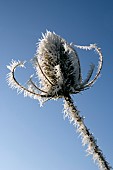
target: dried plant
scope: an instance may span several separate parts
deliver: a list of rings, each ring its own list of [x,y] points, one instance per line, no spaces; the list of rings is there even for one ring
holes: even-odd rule
[[[39,88],[36,83],[34,83],[31,76],[27,83],[27,87],[22,86],[15,78],[15,71],[17,67],[24,67],[25,62],[16,61],[12,60],[11,65],[7,66],[10,71],[7,76],[7,80],[10,87],[16,89],[18,93],[24,93],[24,96],[29,96],[34,99],[38,99],[41,105],[47,100],[53,99],[64,98],[64,115],[69,118],[69,120],[73,123],[81,137],[83,145],[87,145],[87,151],[88,155],[92,154],[94,160],[98,165],[99,168],[105,170],[110,170],[111,168],[109,164],[106,160],[102,152],[97,144],[96,140],[92,134],[86,126],[84,122],[84,117],[80,116],[76,106],[75,107],[72,99],[70,95],[79,93],[91,87],[95,82],[99,76],[102,68],[102,64],[103,60],[102,54],[100,48],[97,47],[96,44],[91,44],[88,46],[81,46],[69,44],[62,38],[54,33],[48,31],[44,34],[46,35],[42,34],[42,39],[40,39],[38,45],[35,57],[32,61],[34,67],[36,72],[36,74],[39,80]],[[97,73],[92,80],[90,80],[94,70],[94,65],[92,64],[85,80],[83,81],[82,79],[80,63],[78,55],[74,47],[85,50],[95,50],[99,56],[99,60]]]

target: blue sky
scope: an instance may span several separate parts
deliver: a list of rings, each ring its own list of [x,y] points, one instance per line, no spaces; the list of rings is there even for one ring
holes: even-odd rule
[[[69,0],[59,0],[55,1],[51,0],[28,0],[18,0],[0,0],[0,79],[0,93],[1,97],[0,104],[0,169],[3,170],[79,170],[98,170],[97,166],[92,162],[92,157],[86,157],[85,149],[81,145],[81,141],[72,124],[69,123],[67,118],[64,122],[63,115],[63,99],[56,101],[49,101],[40,108],[38,101],[23,97],[23,95],[17,95],[16,91],[9,88],[6,82],[6,75],[9,71],[6,67],[11,61],[12,59],[16,60],[29,61],[34,56],[36,49],[36,44],[41,35],[41,33],[47,30],[54,31],[69,42],[82,45],[88,45],[91,43],[96,43],[102,50],[104,58],[104,62],[101,76],[93,87],[82,94],[72,96],[81,114],[86,117],[85,122],[93,133],[97,140],[99,145],[108,161],[113,167],[113,98],[113,77],[112,75],[113,65],[113,0]],[[80,58],[83,77],[87,74],[91,61],[98,65],[98,57],[94,52],[88,53],[78,50],[78,54]],[[26,63],[26,69],[17,69],[17,73],[18,81],[25,84],[30,75],[34,73],[34,71],[30,63]]]

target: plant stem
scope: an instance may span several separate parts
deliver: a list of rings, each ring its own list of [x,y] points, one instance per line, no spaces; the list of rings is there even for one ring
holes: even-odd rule
[[[87,151],[88,155],[92,154],[94,161],[95,162],[96,160],[96,164],[97,162],[99,168],[102,170],[109,170],[113,168],[111,167],[110,167],[109,163],[106,161],[104,156],[101,150],[100,150],[96,140],[93,136],[92,133],[91,134],[88,128],[87,128],[84,122],[84,118],[79,115],[79,110],[78,112],[76,105],[75,107],[72,99],[70,95],[66,95],[65,97],[64,95],[65,100],[66,110],[67,113],[70,118],[70,120],[74,122],[74,126],[75,124],[77,128],[77,132],[79,132],[82,140],[82,144],[87,146],[88,147],[86,151]]]

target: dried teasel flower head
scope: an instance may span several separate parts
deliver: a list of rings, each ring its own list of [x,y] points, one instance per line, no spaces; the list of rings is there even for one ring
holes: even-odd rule
[[[39,79],[40,83],[40,87],[36,86],[38,85],[32,81],[32,77],[31,76],[27,84],[27,87],[22,86],[16,79],[14,74],[17,67],[23,67],[24,63],[25,62],[16,61],[12,60],[12,63],[7,67],[11,70],[7,77],[8,83],[10,87],[17,88],[18,92],[24,92],[24,96],[29,96],[42,102],[49,99],[54,99],[66,96],[68,94],[75,94],[80,92],[92,86],[99,76],[102,66],[102,55],[100,49],[95,44],[91,44],[88,46],[82,46],[74,45],[67,43],[68,42],[53,32],[48,31],[44,34],[42,34],[42,38],[39,41],[37,46],[37,50],[35,56],[32,61],[37,75]],[[90,81],[94,68],[94,65],[92,64],[87,76],[85,80],[84,81],[82,80],[80,63],[75,47],[78,48],[85,50],[95,50],[99,55],[99,60],[98,69],[96,74],[93,80]]]
[[[75,50],[71,46],[70,44],[69,44],[63,39],[59,36],[54,33],[47,31],[45,35],[43,35],[43,37],[38,44],[37,52],[33,61],[34,61],[34,65],[38,76],[41,81],[40,82],[43,90],[47,91],[47,93],[53,96],[64,96],[65,93],[76,93],[76,89],[80,87],[81,81],[81,75],[80,64],[78,56]]]
[[[75,107],[73,101],[71,98],[70,94],[75,94],[80,92],[92,86],[95,82],[99,76],[102,68],[102,64],[103,60],[101,50],[95,44],[91,44],[87,46],[72,45],[67,43],[64,39],[57,35],[53,32],[47,31],[42,37],[39,41],[35,57],[32,61],[36,71],[36,73],[40,81],[40,87],[38,87],[37,83],[34,83],[31,76],[27,84],[27,87],[22,86],[15,78],[15,71],[17,67],[24,67],[25,62],[17,61],[12,60],[11,65],[7,66],[10,71],[7,76],[7,80],[10,87],[15,89],[16,87],[18,93],[24,92],[24,96],[29,96],[40,101],[40,104],[49,99],[56,99],[64,96],[64,117],[68,117],[70,121],[75,123],[73,123],[80,135],[82,140],[82,144],[88,147],[86,151],[89,155],[93,155],[93,158],[97,163],[100,169],[106,170],[110,170],[112,168],[106,160],[95,139],[92,134],[86,126],[84,122],[84,117],[80,116],[76,106]],[[94,65],[92,64],[87,76],[85,80],[82,80],[80,62],[76,50],[75,52],[75,47],[80,49],[87,50],[95,50],[99,56],[99,60],[98,69],[96,74],[92,80],[90,80],[94,69]]]

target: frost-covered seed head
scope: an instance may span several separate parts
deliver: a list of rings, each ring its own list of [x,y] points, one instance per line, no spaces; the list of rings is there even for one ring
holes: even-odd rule
[[[81,82],[81,75],[80,64],[78,56],[74,48],[72,48],[70,44],[67,43],[64,39],[57,35],[53,32],[47,31],[40,41],[39,41],[35,57],[34,59],[34,63],[37,74],[40,80],[41,87],[45,90],[50,94],[52,94],[52,96],[57,95],[63,95],[66,93],[71,93],[75,92],[77,87],[79,87],[79,86]]]
[[[27,87],[22,86],[16,79],[15,76],[15,71],[17,67],[24,67],[24,62],[16,61],[12,60],[11,64],[7,67],[10,71],[7,76],[7,79],[9,86],[17,90],[18,93],[23,92],[25,96],[29,96],[40,101],[40,103],[49,99],[55,99],[66,96],[68,94],[75,94],[80,92],[92,86],[95,82],[99,76],[102,68],[102,54],[100,50],[95,44],[91,44],[88,46],[82,46],[70,44],[65,41],[67,40],[65,40],[53,32],[48,31],[44,34],[42,34],[42,38],[40,39],[39,40],[36,53],[35,56],[32,61],[33,61],[33,66],[35,67],[36,75],[37,75],[39,79],[39,83],[40,87],[38,87],[37,83],[36,83],[32,81],[32,77],[28,80]],[[85,50],[90,50],[94,49],[99,55],[99,60],[98,69],[96,74],[93,80],[90,81],[94,68],[94,65],[91,65],[87,76],[85,80],[83,82],[82,80],[80,62],[77,53],[74,48],[76,48],[74,47]]]

